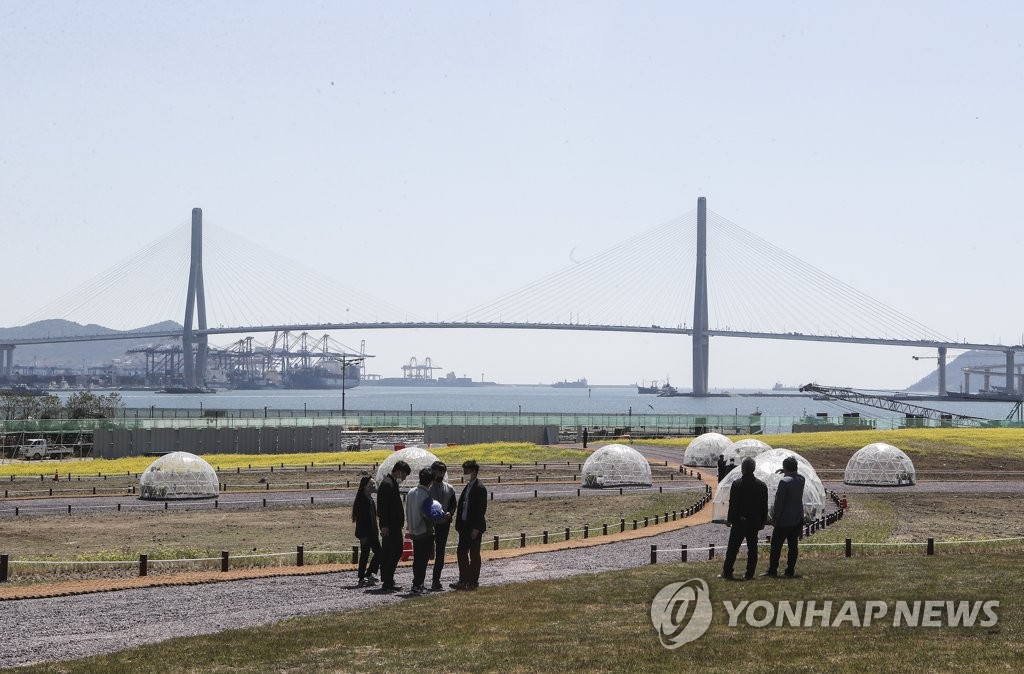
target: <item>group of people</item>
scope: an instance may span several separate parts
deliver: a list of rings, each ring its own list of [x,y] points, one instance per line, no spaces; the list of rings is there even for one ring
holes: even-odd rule
[[[731,458],[727,464],[724,458],[724,455],[719,455],[717,462],[717,478],[720,483],[732,470],[736,468],[735,458]]]
[[[721,577],[734,580],[734,566],[741,543],[746,542],[748,555],[744,579],[753,579],[756,570],[758,553],[757,542],[759,532],[766,526],[768,518],[768,486],[754,475],[756,461],[748,457],[741,462],[741,477],[731,484],[727,524],[731,530]],[[795,457],[789,456],[782,461],[782,476],[776,491],[773,512],[773,529],[770,541],[769,566],[765,576],[777,577],[783,541],[787,544],[787,564],[784,570],[785,577],[794,577],[798,553],[798,542],[803,524],[803,494],[805,479],[798,472],[798,464]]]
[[[434,558],[430,591],[441,591],[446,549],[452,521],[458,534],[457,557],[460,578],[449,586],[457,590],[475,590],[478,586],[481,567],[480,555],[482,536],[486,528],[487,490],[479,479],[479,464],[472,459],[462,464],[465,486],[456,500],[455,489],[444,480],[448,467],[441,460],[419,471],[416,486],[407,494],[404,505],[399,486],[412,472],[407,462],[399,460],[377,486],[371,475],[362,476],[352,509],[352,518],[360,544],[358,571],[358,585],[375,585],[380,572],[381,591],[392,592],[402,589],[394,581],[395,572],[403,553],[405,528],[409,530],[413,548],[412,595],[429,591],[425,585],[427,568],[432,554]],[[376,504],[372,497],[377,492]]]

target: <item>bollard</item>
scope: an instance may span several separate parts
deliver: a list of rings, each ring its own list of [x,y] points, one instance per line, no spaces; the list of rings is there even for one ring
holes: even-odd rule
[[[579,488],[577,488],[577,497],[580,497],[581,495],[581,489]]]
[[[304,566],[304,545],[298,545],[296,551],[296,566],[300,567]]]
[[[219,499],[214,501],[214,508],[217,509],[219,508]]]
[[[9,554],[0,554],[0,582],[8,582],[9,560]]]
[[[67,512],[70,516],[71,512],[71,506],[72,505],[68,504],[67,508]]]
[[[677,512],[678,511],[674,510],[672,512],[672,521],[676,521],[677,517]]]
[[[845,538],[845,557],[850,558],[852,555],[852,540],[849,538]]]
[[[121,505],[119,502],[117,505],[117,511],[120,512],[121,510]]]
[[[359,554],[360,551],[359,546],[352,545],[352,564],[358,564]]]
[[[602,535],[607,535],[608,533],[608,527],[607,523],[603,523],[602,528]]]
[[[687,553],[688,555],[687,547],[687,543],[686,545],[685,543],[681,545],[681,562],[687,562]]]
[[[148,570],[148,555],[144,554],[139,554],[139,576],[143,577],[147,576]]]
[[[934,555],[934,538],[927,538],[927,555]]]
[[[310,504],[313,505],[314,505],[314,501],[315,497],[311,496],[310,499]]]
[[[221,571],[226,573],[229,569],[229,551],[221,551]]]
[[[664,522],[668,522],[669,518],[669,513],[665,511],[663,519]]]
[[[164,509],[167,510],[168,508],[168,503],[166,500],[164,503]]]
[[[650,564],[657,564],[657,545],[652,544],[650,547]]]
[[[520,537],[520,547],[525,549],[526,545],[526,536],[525,532],[521,532]]]
[[[267,503],[267,499],[265,498],[263,498],[262,501],[263,507],[265,508]]]
[[[493,549],[498,551],[499,547],[499,537],[500,536],[496,535],[493,538]]]
[[[663,493],[663,486],[659,486],[659,494]]]
[[[635,530],[637,529],[638,521],[639,520],[635,519],[633,521],[633,530]]]
[[[564,537],[567,542],[570,538],[570,530],[567,526],[564,530]]]
[[[623,488],[621,487],[619,487],[619,495],[622,496],[623,494]]]
[[[535,488],[534,493],[534,498],[537,498],[538,496],[538,492]]]
[[[715,552],[715,548],[714,544],[709,544],[709,560],[713,560],[714,558]]]
[[[659,523],[659,515],[657,514],[655,514],[654,523],[656,525],[660,524]]]
[[[266,490],[269,490],[270,488],[270,484],[268,481],[266,484]]]
[[[308,480],[306,483],[306,489],[309,490],[310,488],[310,483]]]
[[[92,490],[93,495],[96,495],[97,491],[95,485],[94,487],[93,485]]]
[[[548,531],[544,529],[543,534],[543,544],[547,544],[548,542]]]
[[[587,539],[589,535],[589,526],[588,524],[584,524],[583,531],[583,539]]]
[[[501,476],[499,473],[497,476],[497,483],[500,484],[501,482]]]
[[[647,527],[649,523],[649,519],[646,515],[644,518],[644,527]]]
[[[620,533],[625,531],[625,519],[620,519]]]
[[[493,501],[494,499],[494,491],[491,491],[490,494],[490,500]]]

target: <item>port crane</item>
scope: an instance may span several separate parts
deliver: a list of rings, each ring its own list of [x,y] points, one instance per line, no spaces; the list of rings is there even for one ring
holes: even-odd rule
[[[885,396],[866,393],[847,388],[820,385],[810,383],[800,387],[800,392],[813,392],[826,398],[859,404],[905,414],[909,418],[922,418],[955,423],[958,426],[981,426],[993,420],[948,412],[918,405],[898,399],[894,396]],[[1006,419],[1020,413],[1020,402]]]

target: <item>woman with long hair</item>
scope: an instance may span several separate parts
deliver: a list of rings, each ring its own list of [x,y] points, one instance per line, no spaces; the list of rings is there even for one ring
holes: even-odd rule
[[[358,563],[358,582],[360,586],[377,584],[377,579],[375,575],[379,570],[381,550],[378,526],[377,509],[372,495],[376,490],[376,483],[372,476],[364,475],[360,480],[359,487],[356,493],[352,508],[352,520],[356,525],[355,535],[360,541],[360,551]],[[370,552],[374,553],[371,560]]]

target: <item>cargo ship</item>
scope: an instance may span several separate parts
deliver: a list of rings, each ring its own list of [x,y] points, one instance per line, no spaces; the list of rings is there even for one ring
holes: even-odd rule
[[[360,385],[360,365],[354,364],[348,366],[343,376],[340,365],[336,368],[324,367],[293,368],[282,374],[282,383],[285,388],[310,390],[354,388]]]
[[[571,381],[565,380],[551,384],[551,387],[556,388],[588,388],[588,382],[586,378],[582,378],[575,381]]]

